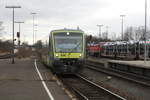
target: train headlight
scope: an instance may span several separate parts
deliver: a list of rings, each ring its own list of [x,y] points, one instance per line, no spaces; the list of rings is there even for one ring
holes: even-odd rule
[[[56,54],[56,57],[58,57],[58,54]]]
[[[67,35],[70,35],[69,31],[68,33],[67,31]]]
[[[82,55],[83,54],[78,55],[81,57]]]

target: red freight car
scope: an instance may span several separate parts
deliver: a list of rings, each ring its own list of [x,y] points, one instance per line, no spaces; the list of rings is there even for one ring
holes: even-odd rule
[[[96,57],[100,56],[103,51],[103,50],[102,46],[106,43],[105,42],[101,42],[98,44],[89,44],[88,47],[88,51],[90,56],[95,56]]]

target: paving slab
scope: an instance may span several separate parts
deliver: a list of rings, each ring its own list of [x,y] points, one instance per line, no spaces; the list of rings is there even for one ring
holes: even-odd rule
[[[15,59],[15,64],[11,64],[11,60],[7,59],[3,60],[0,60],[0,100],[50,100],[46,91],[43,86],[35,67],[34,62],[34,60],[30,59],[22,59],[24,60]],[[46,84],[49,90],[53,96],[55,100],[70,100],[70,96],[69,98],[64,91],[58,86],[56,82],[53,78],[53,76],[50,71],[50,70],[46,68],[46,67],[39,63],[37,63],[38,68],[42,75],[43,79],[43,80]]]

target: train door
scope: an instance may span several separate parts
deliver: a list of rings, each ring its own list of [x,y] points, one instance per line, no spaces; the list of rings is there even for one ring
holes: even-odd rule
[[[52,66],[52,58],[53,60],[52,55],[52,44],[51,33],[49,37],[49,41],[48,50],[49,48],[48,53],[48,62],[49,66]]]

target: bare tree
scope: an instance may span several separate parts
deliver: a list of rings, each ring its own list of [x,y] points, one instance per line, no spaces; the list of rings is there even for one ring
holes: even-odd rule
[[[12,48],[13,44],[12,46],[12,41],[9,40],[5,41],[0,40],[0,51],[3,52],[11,52]]]
[[[102,35],[103,40],[104,39],[108,39],[108,32],[103,32]]]
[[[144,27],[142,26],[140,26],[136,28],[135,31],[135,40],[144,40]]]
[[[138,40],[136,41],[140,40],[144,40],[144,27],[143,26],[135,27],[131,27],[133,26],[129,27],[125,30],[124,36],[124,40],[128,41],[129,40]],[[148,30],[147,34],[147,38],[150,38],[150,31]]]
[[[39,40],[33,45],[38,49],[42,49],[43,45],[42,41],[40,40]]]
[[[133,40],[134,40],[134,28],[132,27],[128,27],[125,31],[123,39],[126,41]]]
[[[114,32],[112,33],[111,34],[111,40],[116,40],[117,38],[116,33]]]

